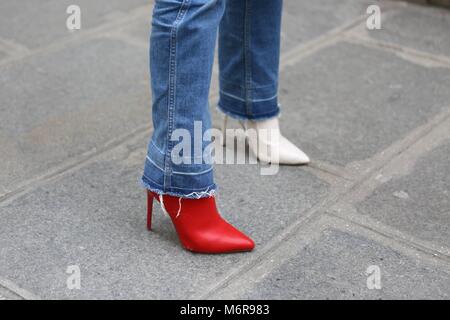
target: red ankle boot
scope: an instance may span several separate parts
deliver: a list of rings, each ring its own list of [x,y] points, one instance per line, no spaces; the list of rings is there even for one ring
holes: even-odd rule
[[[173,223],[182,245],[186,249],[194,252],[203,253],[226,253],[250,251],[254,248],[254,242],[248,237],[234,227],[223,219],[218,212],[216,207],[215,198],[211,197],[198,199],[190,199],[182,198],[166,195],[160,196],[152,192],[148,191],[148,202],[147,225],[148,229],[151,230],[151,224],[153,201],[154,198],[161,203],[163,210],[167,212]]]

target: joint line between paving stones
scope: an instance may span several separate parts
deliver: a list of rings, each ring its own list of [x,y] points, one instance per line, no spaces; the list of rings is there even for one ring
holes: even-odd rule
[[[338,178],[343,179],[347,181],[353,181],[352,176],[348,173],[344,167],[338,166],[334,166],[330,165],[326,162],[321,161],[317,160],[312,160],[312,162],[305,167],[305,170],[315,171],[319,171],[331,176],[335,178]]]
[[[434,249],[421,244],[417,241],[411,240],[397,236],[381,228],[361,222],[356,221],[349,217],[337,215],[328,211],[323,214],[335,218],[337,218],[348,223],[362,228],[394,241],[400,244],[408,246],[428,255],[430,255],[441,260],[449,264],[450,262],[450,256],[442,253]]]
[[[126,143],[140,135],[148,135],[151,128],[148,124],[136,130],[131,133],[109,141],[99,148],[95,148],[79,156],[75,157],[61,165],[53,168],[46,172],[45,174],[24,182],[21,186],[0,196],[0,206],[3,206],[8,203],[17,199],[26,194],[47,183],[55,180],[69,173],[77,170],[96,158],[109,151]]]
[[[89,40],[110,34],[112,29],[126,26],[134,22],[141,17],[147,16],[151,5],[145,5],[133,9],[128,12],[125,17],[116,19],[113,21],[109,21],[90,29],[77,31],[77,32],[66,38],[61,39],[44,47],[33,49],[32,50],[28,49],[21,54],[19,54],[13,57],[6,58],[2,61],[0,61],[0,67],[6,65],[22,61],[24,59],[40,54],[53,52],[64,48],[66,45],[74,43],[82,43]],[[21,46],[20,44],[16,44],[17,46]]]
[[[9,280],[0,277],[0,287],[4,288],[7,292],[8,291],[12,292],[14,295],[18,296],[23,299],[28,300],[39,300],[41,299],[37,296],[26,290],[19,287],[15,284]]]
[[[435,64],[439,64],[448,68],[450,68],[450,57],[437,55],[394,43],[383,41],[373,39],[363,35],[356,35],[351,33],[347,33],[343,35],[343,40],[348,42],[365,46],[371,48],[382,50],[386,52],[393,53],[398,53],[413,56]]]

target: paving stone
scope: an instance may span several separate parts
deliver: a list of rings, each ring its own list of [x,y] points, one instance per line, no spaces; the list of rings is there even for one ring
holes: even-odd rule
[[[342,0],[338,1],[332,0],[300,1],[291,0],[289,1],[284,1],[284,8],[282,38],[282,44],[283,50],[288,50],[295,46],[311,40],[335,28],[339,27],[360,16],[365,14],[367,7],[374,2],[367,0]]]
[[[66,28],[66,21],[69,15],[66,12],[68,6],[74,4],[72,0],[50,0],[40,1],[38,6],[34,0],[28,0],[16,1],[8,0],[0,2],[0,12],[6,12],[0,20],[0,38],[4,39],[8,39],[32,49],[46,46],[60,39],[71,37],[72,33]],[[100,1],[78,0],[76,3],[81,8],[81,30],[76,32],[81,32],[111,21],[126,14],[133,9],[147,5],[152,2],[148,0],[130,0],[124,1],[120,0]]]
[[[210,285],[219,277],[252,255],[252,253],[232,255],[195,255],[181,249],[171,223],[155,205],[154,232],[147,232],[145,225],[145,194],[138,184],[145,156],[146,139],[139,138],[110,152],[91,164],[50,185],[42,187],[0,208],[0,254],[2,258],[0,265],[0,274],[24,289],[45,298],[185,298],[195,293],[200,293],[205,286]],[[276,176],[260,176],[258,165],[219,165],[217,169],[217,182],[221,188],[218,198],[219,206],[227,219],[253,237],[258,246],[262,246],[288,225],[303,215],[305,211],[327,194],[328,186],[299,167],[283,167]],[[65,273],[69,265],[79,265],[81,272],[81,290],[68,290],[65,284],[69,275]]]
[[[338,43],[302,60],[293,67],[287,68],[281,76],[280,99],[282,107],[281,124],[286,136],[298,144],[314,159],[323,160],[333,164],[345,165],[351,162],[369,158],[388,147],[394,142],[441,111],[449,107],[450,95],[448,84],[450,80],[450,70],[443,68],[429,68],[409,62],[389,53],[347,43]]]
[[[450,57],[450,38],[448,35],[450,28],[450,12],[447,10],[440,10],[431,7],[417,6],[409,6],[399,10],[395,14],[387,15],[382,24],[382,30],[367,31],[367,35],[376,39],[389,42],[396,44],[439,55]]]
[[[131,23],[117,29],[121,32],[133,38],[137,39],[143,43],[148,44],[149,42],[151,30],[151,15],[148,16],[150,17],[143,17],[135,20]]]
[[[292,252],[293,257],[271,272],[244,293],[238,297],[245,299],[448,299],[450,295],[450,275],[433,266],[427,265],[420,261],[411,258],[371,240],[333,229],[325,231],[320,238],[296,254]],[[381,283],[381,289],[368,289],[366,271],[369,266],[376,266],[380,267]]]
[[[450,150],[450,139],[449,142],[433,150],[418,160],[413,169],[408,175],[390,180],[379,187],[363,201],[356,206],[361,214],[369,216],[391,227],[401,230],[410,235],[444,246],[449,247],[450,231],[450,164],[449,160]]]
[[[38,55],[28,59],[22,64],[2,66],[0,74],[0,143],[2,149],[0,160],[6,169],[0,171],[0,194],[12,189],[22,181],[39,175],[56,165],[92,149],[100,147],[113,138],[130,133],[137,128],[150,123],[150,92],[148,82],[148,53],[140,48],[128,45],[116,40],[97,39],[44,56]],[[20,82],[10,81],[19,78]]]

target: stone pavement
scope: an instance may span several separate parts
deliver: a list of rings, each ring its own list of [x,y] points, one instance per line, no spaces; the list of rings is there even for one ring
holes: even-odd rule
[[[158,209],[152,234],[145,229],[145,194],[138,184],[151,127],[147,60],[149,20],[152,4],[147,0],[75,0],[82,10],[82,30],[70,33],[65,27],[66,9],[74,0],[7,1],[0,2],[0,299],[64,299],[261,298],[304,299],[317,298],[369,299],[450,298],[450,10],[396,2],[361,0],[285,0],[280,93],[283,110],[281,121],[285,135],[301,146],[314,159],[308,167],[282,167],[276,176],[262,176],[258,165],[218,165],[215,171],[221,189],[217,200],[225,218],[253,236],[258,246],[253,253],[229,255],[195,255],[181,249],[168,218]],[[382,7],[382,30],[366,30],[366,8],[374,3]],[[67,288],[67,267],[77,264],[81,272],[81,290]],[[217,67],[211,93],[211,106],[217,101]],[[379,274],[381,289],[367,286]],[[221,117],[212,107],[215,125]]]

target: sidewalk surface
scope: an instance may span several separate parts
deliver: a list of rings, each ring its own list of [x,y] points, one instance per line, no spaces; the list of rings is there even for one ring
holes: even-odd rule
[[[394,1],[346,0],[285,1],[280,90],[282,109],[281,121],[283,132],[313,158],[311,165],[303,167],[282,167],[276,176],[261,176],[259,165],[218,165],[215,172],[220,191],[218,202],[223,216],[256,239],[257,247],[253,253],[229,255],[195,255],[181,249],[170,221],[157,207],[153,233],[145,228],[145,191],[138,185],[151,128],[148,74],[148,39],[151,0],[77,0],[82,12],[82,29],[71,33],[66,28],[68,0],[3,0],[0,9],[0,299],[201,298],[318,298],[369,299],[450,298],[450,10]],[[366,29],[367,7],[375,3],[382,7],[382,31]],[[81,290],[67,288],[69,265],[81,268]],[[211,91],[211,109],[216,127],[221,117],[213,107],[217,100],[217,67]],[[379,276],[381,289],[372,288]]]

